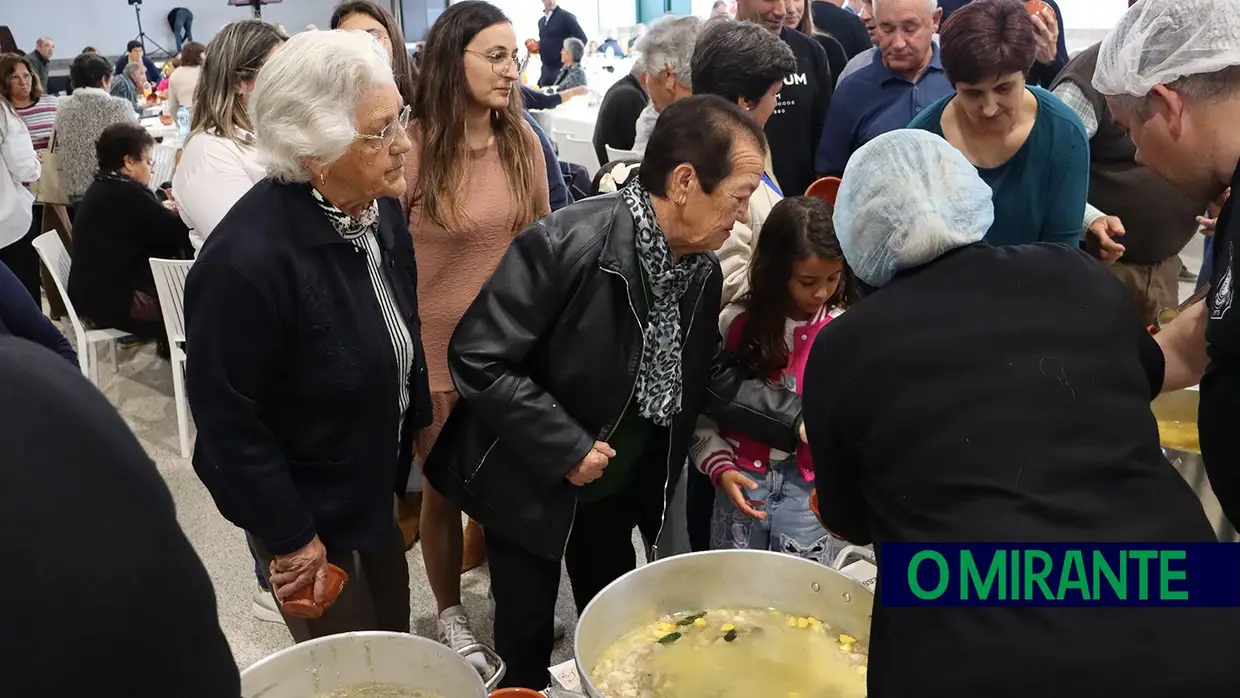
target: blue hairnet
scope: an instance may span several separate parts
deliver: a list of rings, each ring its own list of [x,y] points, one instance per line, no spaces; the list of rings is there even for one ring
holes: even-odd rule
[[[992,191],[969,161],[944,139],[925,130],[903,129],[881,135],[857,150],[849,160],[837,197],[833,221],[844,256],[855,274],[870,286],[883,286],[899,271],[928,263],[946,252],[982,240],[994,221]]]

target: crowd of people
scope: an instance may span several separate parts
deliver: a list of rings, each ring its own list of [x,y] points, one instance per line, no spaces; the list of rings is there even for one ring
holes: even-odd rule
[[[485,0],[454,2],[437,19],[414,57],[393,14],[370,0],[346,0],[322,30],[291,35],[260,19],[230,22],[206,45],[186,40],[170,73],[133,46],[116,63],[89,51],[72,60],[72,96],[44,92],[52,40],[0,61],[0,333],[35,341],[77,363],[74,350],[43,313],[39,262],[29,243],[40,230],[42,160],[54,153],[73,225],[69,296],[87,322],[159,341],[165,337],[148,258],[193,258],[184,292],[187,397],[198,429],[192,466],[255,563],[254,615],[285,625],[296,643],[351,630],[411,631],[408,552],[420,541],[441,642],[461,651],[477,641],[461,597],[461,571],[487,562],[504,686],[544,689],[561,623],[554,611],[564,565],[578,610],[637,564],[633,530],[656,559],[671,520],[685,521],[692,550],[767,549],[828,564],[844,546],[904,541],[1215,541],[1199,501],[1163,456],[1149,402],[1162,392],[1200,384],[1202,455],[1225,515],[1240,520],[1230,407],[1240,396],[1229,314],[1234,286],[1230,186],[1240,181],[1240,7],[1227,0],[1136,0],[1105,41],[1069,57],[1058,5],[1007,0],[744,0],[712,7],[712,18],[661,17],[625,48],[613,34],[603,50],[637,59],[601,102],[593,146],[634,151],[641,159],[615,193],[574,198],[522,85],[523,47],[505,13]],[[1240,638],[1240,620],[1228,609],[885,609],[878,592],[870,640],[869,696],[1047,695],[1115,689],[1134,696],[1235,695],[1240,669],[1221,655]],[[151,507],[123,507],[86,559],[114,545],[142,585],[167,586],[169,572],[184,594],[116,621],[112,601],[137,597],[106,572],[108,597],[72,597],[58,581],[40,592],[61,609],[106,604],[101,621],[128,628],[90,653],[144,651],[146,663],[114,662],[115,686],[235,698],[238,686],[204,571],[174,521],[148,460],[111,408],[60,360],[0,338],[1,401],[24,407],[0,428],[49,437],[46,421],[84,429],[83,450],[58,446],[0,471],[0,510],[31,518],[57,467],[121,498],[148,497]],[[572,13],[543,0],[538,84],[578,90],[587,38]],[[155,138],[136,122],[147,84],[193,115],[171,182],[152,182]],[[1152,337],[1146,327],[1178,300],[1179,252],[1200,229],[1213,236],[1207,297]],[[48,670],[50,659],[29,652],[0,659],[7,685],[66,695],[88,677]],[[300,593],[325,603],[330,565],[352,580],[318,619],[286,612],[283,602]],[[38,607],[3,614],[34,649],[53,647]],[[64,541],[39,539],[0,552],[33,570]],[[821,177],[841,177],[834,202],[804,195]],[[66,503],[91,516],[92,491],[77,484]],[[175,619],[193,642],[152,643]],[[968,660],[948,677],[940,671],[944,646]],[[147,563],[132,547],[136,529],[151,534]],[[38,392],[66,396],[50,408]],[[668,511],[683,486],[684,511]]]

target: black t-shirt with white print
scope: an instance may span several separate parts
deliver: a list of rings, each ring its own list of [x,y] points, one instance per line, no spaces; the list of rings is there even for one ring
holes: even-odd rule
[[[825,51],[818,42],[786,26],[781,32],[781,38],[791,49],[797,61],[797,71],[786,78],[779,94],[777,106],[765,127],[775,176],[784,197],[802,195],[815,178],[815,157],[833,90],[833,80]]]
[[[1235,296],[1240,248],[1240,214],[1236,213],[1237,199],[1235,192],[1240,191],[1240,166],[1232,179],[1233,194],[1219,216],[1212,243],[1213,263],[1211,274],[1211,288],[1208,298],[1206,335],[1209,364],[1200,386],[1199,427],[1203,459],[1212,487],[1228,520],[1240,526],[1240,313]]]

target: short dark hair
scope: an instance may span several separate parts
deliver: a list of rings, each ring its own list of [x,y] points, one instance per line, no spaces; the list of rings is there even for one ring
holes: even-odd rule
[[[180,65],[185,66],[201,66],[203,61],[203,57],[207,49],[206,45],[196,42],[190,42],[185,44],[182,48]]]
[[[142,48],[142,43],[137,40],[132,40],[128,42],[126,52],[127,53],[137,48]]]
[[[697,40],[691,61],[691,83],[695,94],[714,94],[734,103],[741,99],[751,102],[758,102],[775,83],[796,72],[797,64],[795,56],[787,44],[756,23],[721,20],[706,29]]]
[[[89,54],[98,53],[97,49],[92,46],[87,46],[82,49],[81,54]]]
[[[105,79],[113,75],[113,66],[107,59],[97,53],[83,53],[76,57],[71,64],[70,71],[71,82],[74,88],[101,88]]]
[[[765,153],[767,146],[762,128],[739,106],[716,95],[695,95],[673,103],[661,113],[648,142],[639,175],[642,184],[651,195],[662,196],[667,195],[667,179],[678,165],[689,163],[695,168],[700,186],[706,194],[713,193],[721,181],[731,174],[731,155],[738,139],[750,139]]]
[[[942,28],[940,37],[941,59],[949,81],[954,86],[957,82],[977,83],[992,77],[1017,72],[1027,75],[1036,57],[1036,43],[1032,21],[1028,12],[1020,0],[976,0],[954,12]]]
[[[106,128],[96,142],[96,152],[100,172],[112,172],[122,169],[126,155],[135,160],[140,159],[144,153],[155,145],[154,137],[141,126],[135,123],[116,123]]]

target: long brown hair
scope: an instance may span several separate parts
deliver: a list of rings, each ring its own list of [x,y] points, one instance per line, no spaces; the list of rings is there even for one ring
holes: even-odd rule
[[[790,359],[785,339],[785,327],[790,310],[789,285],[795,263],[813,257],[831,260],[844,259],[833,225],[831,206],[818,198],[799,196],[782,199],[773,207],[763,225],[751,263],[749,274],[749,291],[740,301],[748,313],[737,349],[737,358],[755,376],[766,376],[785,367]],[[827,301],[828,306],[845,308],[850,303],[851,273],[846,263],[835,295]]]
[[[344,19],[353,14],[365,14],[383,26],[389,37],[392,47],[392,67],[398,89],[405,103],[412,106],[415,100],[418,77],[417,69],[410,57],[405,46],[405,39],[400,27],[395,18],[387,9],[370,0],[346,0],[334,9],[330,22],[330,29],[337,29]]]
[[[30,98],[33,103],[37,103],[43,95],[43,87],[39,77],[30,60],[19,54],[13,53],[0,54],[0,96],[7,102],[12,103],[12,91],[9,85],[10,78],[16,71],[17,65],[22,64],[26,66],[31,78],[31,85]]]
[[[423,135],[418,188],[413,194],[431,220],[451,230],[450,223],[469,220],[461,201],[465,166],[470,156],[465,127],[465,115],[469,99],[464,63],[465,49],[478,33],[493,25],[511,22],[500,9],[483,0],[468,0],[452,5],[436,20],[427,37],[421,67],[424,74],[436,76],[434,81],[425,81],[416,98],[412,115],[419,119]],[[507,109],[491,111],[491,124],[510,191],[523,225],[535,220],[539,213],[535,193],[535,150],[531,145],[518,83],[514,84]]]
[[[274,47],[283,43],[286,39],[273,25],[262,20],[246,19],[229,23],[219,31],[209,44],[199,79],[196,98],[193,105],[191,138],[199,132],[213,133],[225,139],[242,142],[240,130],[253,131],[252,124],[237,87],[238,82],[254,80]]]

